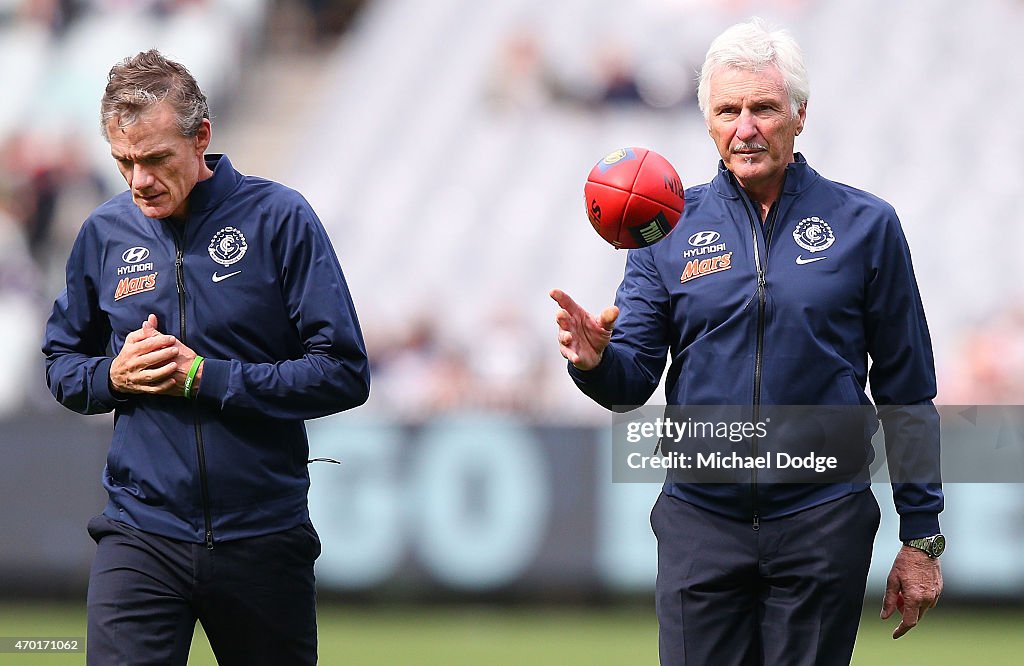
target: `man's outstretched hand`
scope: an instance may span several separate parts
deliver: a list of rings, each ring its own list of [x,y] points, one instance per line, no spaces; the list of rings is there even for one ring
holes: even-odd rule
[[[557,289],[550,291],[551,298],[560,306],[555,318],[559,328],[558,339],[562,356],[571,362],[577,369],[586,371],[594,368],[600,363],[603,353],[609,342],[614,325],[619,313],[618,307],[612,306],[603,309],[599,316],[595,317],[581,307],[567,294]]]

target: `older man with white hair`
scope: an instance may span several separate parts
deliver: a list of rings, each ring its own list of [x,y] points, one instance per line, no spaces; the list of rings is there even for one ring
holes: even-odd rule
[[[823,178],[793,148],[806,120],[809,86],[802,53],[791,35],[756,19],[730,28],[711,43],[700,77],[697,98],[722,160],[712,182],[689,188],[680,227],[696,233],[673,233],[656,245],[630,252],[615,304],[594,317],[557,289],[559,345],[580,390],[607,408],[645,404],[659,384],[667,357],[672,359],[665,382],[667,405],[747,406],[754,414],[783,405],[829,405],[871,410],[863,431],[847,429],[861,451],[852,471],[813,482],[779,482],[777,471],[731,470],[730,483],[710,483],[670,473],[650,517],[658,542],[657,609],[663,665],[780,664],[849,664],[852,655],[880,511],[869,485],[870,436],[877,427],[874,407],[885,431],[887,449],[901,444],[900,457],[914,475],[893,480],[902,543],[887,581],[882,618],[899,610],[903,618],[892,636],[904,636],[937,601],[943,587],[938,558],[945,544],[937,523],[944,501],[937,468],[939,440],[934,366],[930,339],[905,237],[893,207],[871,194]],[[712,272],[686,271],[687,254],[710,237],[726,268]],[[769,444],[754,435],[745,442],[752,459]]]

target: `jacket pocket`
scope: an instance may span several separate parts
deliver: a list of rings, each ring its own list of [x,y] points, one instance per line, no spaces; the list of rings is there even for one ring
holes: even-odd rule
[[[125,467],[124,463],[126,443],[128,437],[127,432],[129,429],[127,426],[126,417],[122,415],[118,417],[118,421],[115,425],[111,443],[106,460],[107,472],[112,479],[120,481],[124,480],[125,476]]]

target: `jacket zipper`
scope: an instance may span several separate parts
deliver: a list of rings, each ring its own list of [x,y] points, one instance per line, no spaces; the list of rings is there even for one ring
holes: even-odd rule
[[[205,544],[208,549],[212,550],[214,546],[214,540],[209,498],[208,482],[204,444],[198,411],[193,410],[193,420],[198,462],[202,506],[204,516]],[[176,229],[171,221],[176,252],[175,265],[175,271],[179,310],[180,339],[187,345],[184,275],[183,267],[184,257],[182,244],[184,232]]]
[[[753,382],[752,411],[752,422],[757,423],[760,419],[761,385],[764,343],[766,307],[766,289],[765,266],[761,259],[759,247],[757,242],[759,215],[756,220],[736,182],[732,180],[733,186],[739,196],[748,218],[752,235],[753,253],[757,276],[758,313]],[[751,489],[752,515],[752,529],[759,532],[760,526],[757,467],[752,468]],[[765,224],[765,253],[767,254],[779,207],[778,198],[769,211]],[[758,451],[758,438],[755,433],[751,438],[751,455],[756,458]],[[784,188],[784,182],[780,191],[780,199]]]

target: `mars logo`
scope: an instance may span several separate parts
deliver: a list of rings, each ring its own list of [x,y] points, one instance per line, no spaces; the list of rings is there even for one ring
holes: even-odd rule
[[[120,280],[115,290],[114,299],[116,301],[126,297],[154,290],[156,286],[157,271],[147,275],[132,277],[125,277]]]
[[[208,249],[211,258],[216,262],[224,266],[229,266],[241,260],[247,249],[247,244],[244,236],[241,231],[233,227],[226,227],[214,234]]]
[[[630,149],[619,149],[610,153],[601,160],[598,165],[599,169],[603,173],[613,166],[621,161],[636,158],[635,153]]]
[[[733,252],[728,252],[723,254],[712,257],[701,259],[693,259],[687,263],[683,273],[680,278],[680,283],[685,283],[691,280],[705,275],[730,269],[732,268],[731,259]]]
[[[829,224],[817,216],[802,219],[796,226],[793,232],[793,238],[800,247],[810,252],[819,252],[828,249],[835,241],[835,236]]]

